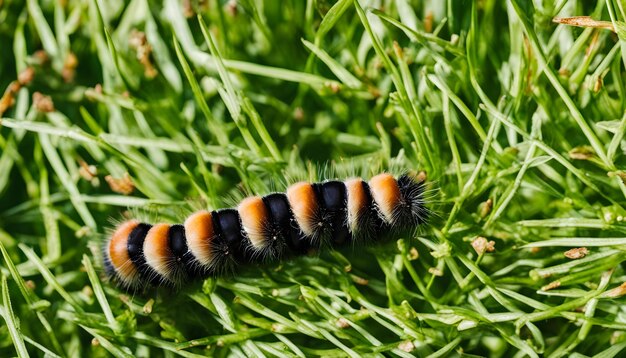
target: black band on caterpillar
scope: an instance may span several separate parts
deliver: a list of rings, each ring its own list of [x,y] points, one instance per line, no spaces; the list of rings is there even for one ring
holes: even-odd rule
[[[339,247],[357,243],[377,242],[383,237],[414,229],[426,222],[429,212],[425,205],[424,182],[406,173],[396,180],[391,174],[383,173],[374,177],[367,183],[358,178],[345,181],[328,181],[314,184],[302,182],[291,185],[285,193],[274,193],[261,197],[250,197],[243,200],[236,209],[223,209],[211,212],[199,211],[189,216],[183,225],[147,224],[133,220],[122,223],[111,236],[105,248],[105,265],[107,274],[128,288],[135,288],[147,283],[154,285],[164,284],[177,285],[195,276],[217,275],[234,270],[239,265],[276,260],[284,257],[301,255],[324,246]]]

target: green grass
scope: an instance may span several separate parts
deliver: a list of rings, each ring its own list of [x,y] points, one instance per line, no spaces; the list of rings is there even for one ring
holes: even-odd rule
[[[626,261],[626,89],[626,4],[621,1],[440,1],[382,0],[375,8],[367,1],[177,1],[69,1],[0,0],[0,87],[15,100],[0,116],[0,207],[1,295],[0,356],[340,356],[620,356],[626,347],[626,273],[621,263]],[[353,172],[366,177],[384,169],[425,171],[436,193],[431,207],[437,215],[416,237],[403,237],[375,247],[327,252],[274,265],[246,268],[235,276],[197,282],[176,293],[164,288],[139,294],[123,293],[104,279],[100,248],[113,221],[130,216],[177,223],[192,209],[228,207],[245,195],[280,190],[296,178],[314,179]],[[552,18],[578,15],[613,22],[616,33],[606,29],[578,28],[552,22]],[[127,173],[135,188],[127,195],[115,191],[109,178],[122,179]],[[480,237],[493,242],[495,251],[478,253],[471,244]],[[54,109],[33,101],[36,91],[51,98]],[[144,48],[136,31],[143,32],[150,49]],[[10,92],[21,73],[22,89]]]

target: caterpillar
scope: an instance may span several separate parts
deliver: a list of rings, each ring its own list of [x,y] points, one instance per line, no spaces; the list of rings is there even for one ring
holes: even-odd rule
[[[238,266],[277,260],[287,257],[306,254],[324,247],[335,248],[352,244],[377,242],[385,237],[416,229],[427,221],[429,214],[425,201],[425,181],[413,174],[404,174],[396,178],[387,172],[373,177],[367,182],[357,177],[343,181],[331,180],[318,183],[298,182],[288,187],[285,193],[273,193],[262,197],[258,196],[247,197],[235,208],[195,212],[182,223],[173,225],[162,223],[152,225],[129,219],[117,226],[108,239],[104,248],[104,265],[107,275],[122,286],[130,289],[148,285],[163,285],[178,286],[189,279],[233,272]]]

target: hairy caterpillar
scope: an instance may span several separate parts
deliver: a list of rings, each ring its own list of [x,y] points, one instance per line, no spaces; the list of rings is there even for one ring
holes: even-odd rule
[[[319,183],[298,182],[288,187],[285,193],[273,193],[262,197],[256,196],[245,198],[236,208],[197,212],[188,217],[183,224],[172,225],[161,223],[152,225],[133,220],[121,223],[110,236],[104,248],[104,261],[107,274],[124,287],[136,288],[148,283],[155,285],[177,285],[194,277],[203,277],[233,271],[238,265],[271,261],[290,256],[301,255],[323,247],[338,247],[350,244],[377,242],[383,237],[415,229],[427,220],[429,212],[425,205],[425,182],[409,173],[396,178],[386,172],[371,178],[368,183],[357,177],[344,181],[327,181]]]

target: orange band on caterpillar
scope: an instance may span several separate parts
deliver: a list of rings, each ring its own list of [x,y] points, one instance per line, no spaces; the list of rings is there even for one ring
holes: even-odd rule
[[[153,226],[133,220],[121,223],[111,236],[105,249],[105,264],[109,275],[127,288],[137,288],[145,283],[177,285],[193,277],[215,275],[231,270],[238,265],[269,261],[285,257],[305,254],[322,246],[338,247],[353,243],[365,243],[378,241],[383,237],[415,229],[427,220],[429,212],[425,205],[424,193],[425,183],[407,174],[394,178],[391,174],[383,173],[372,178],[368,183],[358,178],[349,179],[345,181],[327,181],[320,183],[296,183],[289,187],[285,193],[273,193],[263,197],[255,196],[244,199],[236,209],[222,209],[214,211],[199,211],[188,217],[182,225],[157,224]]]

